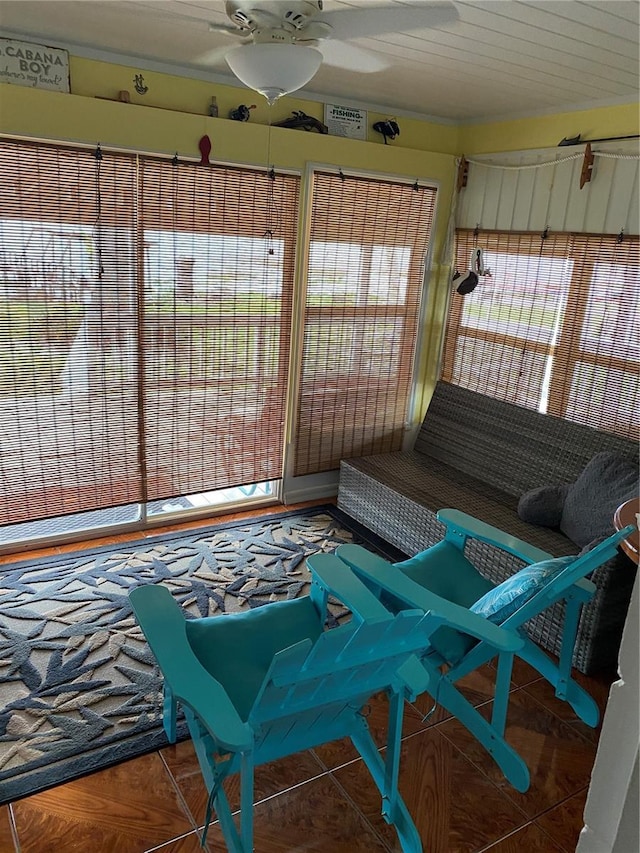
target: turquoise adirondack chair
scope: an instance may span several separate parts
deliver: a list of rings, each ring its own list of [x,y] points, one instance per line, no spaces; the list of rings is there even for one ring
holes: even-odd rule
[[[529,770],[504,740],[514,653],[526,661],[551,683],[558,698],[567,701],[586,724],[596,727],[599,715],[597,704],[571,677],[571,662],[581,608],[595,592],[595,586],[585,576],[616,554],[618,544],[634,530],[633,525],[622,529],[582,556],[558,558],[457,510],[442,509],[437,516],[447,529],[443,540],[415,557],[395,566],[358,545],[340,545],[336,553],[386,606],[398,613],[405,607],[431,611],[434,593],[465,608],[472,608],[522,642],[519,647],[499,652],[491,722],[486,721],[455,687],[456,682],[496,656],[496,648],[449,625],[438,628],[422,651],[421,661],[429,676],[428,691],[435,700],[457,717],[484,746],[516,789],[524,792],[529,786]],[[497,587],[482,576],[463,554],[468,538],[490,543],[522,559],[528,565]],[[558,662],[553,660],[528,637],[524,628],[525,622],[560,600],[566,601],[561,650]]]
[[[175,741],[177,704],[183,709],[209,795],[203,843],[214,808],[228,848],[233,853],[250,853],[253,849],[253,767],[348,735],[364,760],[381,794],[385,820],[396,828],[404,853],[420,853],[422,847],[417,829],[397,789],[404,699],[432,689],[432,675],[415,656],[427,646],[433,633],[447,626],[462,630],[499,653],[513,653],[523,644],[521,638],[454,604],[432,595],[429,610],[407,608],[393,615],[336,555],[316,554],[307,559],[312,576],[311,594],[294,600],[271,603],[245,613],[188,619],[165,587],[153,585],[138,587],[129,594],[133,609],[164,677],[164,726],[170,742]],[[361,710],[375,693],[386,690],[390,698],[387,751],[383,762]],[[350,621],[330,630],[324,629],[329,595],[341,600],[352,612]],[[222,784],[226,776],[240,771],[240,822],[236,825]]]

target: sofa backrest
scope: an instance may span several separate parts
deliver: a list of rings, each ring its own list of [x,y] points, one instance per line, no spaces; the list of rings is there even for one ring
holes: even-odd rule
[[[516,496],[536,487],[574,481],[587,463],[597,452],[612,451],[637,460],[638,448],[632,441],[579,424],[549,415],[545,415],[444,382],[439,381],[415,443],[415,450],[442,461],[471,476]]]

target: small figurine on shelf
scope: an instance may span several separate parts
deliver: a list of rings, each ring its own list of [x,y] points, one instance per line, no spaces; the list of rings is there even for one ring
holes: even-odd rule
[[[373,125],[373,129],[383,135],[385,146],[387,143],[387,139],[394,139],[400,135],[400,130],[396,121],[392,119],[387,119],[389,120],[375,122]]]
[[[308,131],[315,130],[323,134],[328,134],[328,127],[319,120],[306,114],[302,111],[295,111],[294,109],[292,116],[285,119],[279,122],[276,122],[274,126],[289,128],[296,128]]]
[[[232,109],[229,114],[229,118],[233,120],[245,122],[249,120],[250,116],[250,111],[256,108],[255,104],[248,106],[241,104],[236,109]]]
[[[218,117],[219,113],[218,110],[217,99],[215,96],[211,96],[211,102],[209,108],[209,117]]]

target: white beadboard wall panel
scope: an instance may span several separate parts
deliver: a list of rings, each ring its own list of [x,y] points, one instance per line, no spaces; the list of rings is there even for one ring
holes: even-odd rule
[[[593,168],[592,181],[585,188],[587,201],[583,231],[596,233],[603,231],[610,206],[616,205],[616,200],[611,197],[612,181],[616,170],[616,166],[620,161],[609,159],[597,158]],[[616,230],[623,226],[622,221]]]
[[[491,176],[492,179],[487,182],[483,196],[481,219],[482,224],[486,220],[496,222],[498,217],[498,212],[500,204],[502,185],[504,178],[505,172],[501,170],[496,172],[495,176]]]
[[[587,184],[580,190],[579,183],[582,166],[582,159],[570,162],[572,173],[572,179],[570,184],[568,197],[565,201],[566,205],[565,231],[586,231],[585,221],[591,184]]]
[[[553,168],[553,184],[551,190],[551,197],[549,210],[553,213],[554,218],[553,223],[549,223],[549,227],[559,231],[567,231],[567,201],[574,185],[579,178],[576,178],[574,171],[576,163],[580,163],[579,168],[581,168],[582,160],[559,164]]]
[[[640,167],[640,161],[635,160],[628,163],[628,167],[624,169],[615,169],[611,184],[611,199],[605,220],[604,233],[618,232],[622,226],[630,233],[638,233],[637,226],[634,231],[632,227],[626,228],[623,222],[619,221],[620,211],[629,210],[634,206],[637,214],[640,196],[638,183]],[[633,176],[630,181],[631,172]]]
[[[554,171],[558,167],[548,166],[534,170],[535,180],[531,196],[531,204],[529,214],[529,230],[533,229],[538,230],[550,227],[550,207],[551,193]],[[545,161],[541,157],[540,162]]]
[[[627,159],[615,159],[596,156],[591,181],[580,190],[579,184],[584,152],[584,147],[565,147],[532,152],[508,152],[471,158],[467,186],[459,195],[456,219],[457,227],[523,231],[545,230],[602,233],[619,233],[621,229],[630,234],[640,234],[639,164],[637,143],[593,144],[593,150],[627,155]],[[509,166],[548,163],[551,159],[560,161],[573,154],[580,154],[578,158],[536,168],[517,170],[494,167],[500,165]]]
[[[505,171],[502,176],[496,218],[497,228],[509,228],[508,224],[513,220],[515,201],[517,196],[518,184],[518,177],[519,173],[514,171]]]
[[[513,228],[513,222],[527,222],[526,230],[529,230],[529,217],[534,186],[536,180],[537,170],[532,169],[513,172],[518,177],[517,190],[517,195],[514,202],[512,219],[508,227],[505,223],[504,227],[508,230]]]
[[[474,163],[469,166],[469,175],[466,188],[461,190],[458,194],[456,216],[456,224],[462,227],[473,228],[483,222],[482,209],[484,194],[483,190],[488,181],[492,171],[481,164]],[[495,171],[494,176],[498,178],[499,173]]]

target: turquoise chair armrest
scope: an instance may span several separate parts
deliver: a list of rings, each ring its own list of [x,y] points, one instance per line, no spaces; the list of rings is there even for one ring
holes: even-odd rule
[[[177,700],[190,707],[218,744],[228,751],[244,751],[252,748],[253,736],[250,727],[242,721],[224,688],[202,665],[194,654],[188,641],[183,612],[166,588],[158,585],[139,586],[130,592],[129,596],[134,612],[165,679]]]
[[[374,594],[361,582],[355,574],[346,567],[344,562],[333,554],[319,553],[307,557],[307,565],[313,577],[313,581],[319,583],[329,594],[334,596],[347,606],[360,620],[370,622],[391,620],[393,616]]]
[[[447,527],[447,538],[454,536],[459,536],[489,543],[529,563],[534,563],[554,558],[553,555],[538,548],[458,510],[450,509],[442,509],[437,514],[437,519]]]
[[[429,591],[409,578],[385,560],[357,545],[340,545],[335,553],[358,575],[380,589],[390,593],[410,606],[438,616],[450,627],[468,634],[495,647],[497,652],[516,652],[524,645],[524,640],[512,631],[506,631],[480,616]]]

